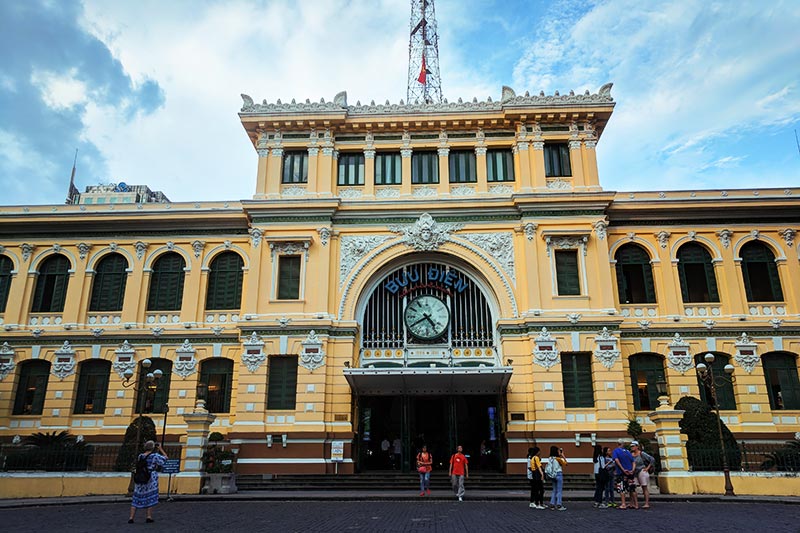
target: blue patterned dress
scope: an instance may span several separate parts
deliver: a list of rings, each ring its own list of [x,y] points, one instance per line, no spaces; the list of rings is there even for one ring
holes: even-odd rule
[[[150,479],[146,484],[135,484],[132,499],[132,507],[139,509],[152,507],[158,504],[159,495],[158,474],[156,468],[165,465],[166,457],[154,452],[149,454],[141,454],[138,458],[146,457],[148,468],[151,472]]]

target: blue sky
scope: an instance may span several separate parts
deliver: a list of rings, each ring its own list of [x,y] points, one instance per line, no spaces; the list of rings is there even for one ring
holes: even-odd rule
[[[77,186],[123,181],[164,191],[173,201],[246,199],[253,196],[257,158],[237,119],[241,92],[259,100],[330,99],[340,90],[347,90],[349,101],[399,101],[406,90],[409,3],[403,0],[201,1],[160,0],[112,1],[0,0],[0,204],[63,204],[75,149],[79,148]],[[597,148],[603,188],[620,191],[800,187],[800,158],[794,132],[800,126],[800,2],[789,0],[723,2],[682,0],[668,2],[610,1],[436,0],[443,91],[447,99],[499,97],[502,84],[521,92],[592,91],[611,80],[617,108]]]

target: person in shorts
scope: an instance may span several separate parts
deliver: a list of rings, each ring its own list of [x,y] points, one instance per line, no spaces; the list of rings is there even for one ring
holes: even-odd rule
[[[654,470],[655,459],[646,452],[642,450],[640,444],[636,441],[631,442],[631,453],[634,458],[634,477],[637,484],[641,486],[644,498],[644,502],[643,509],[649,509],[649,487],[650,473]]]
[[[634,474],[634,459],[631,453],[624,447],[625,443],[624,439],[620,439],[617,447],[612,454],[612,458],[616,465],[616,486],[621,498],[621,504],[618,509],[627,509],[626,499],[626,495],[630,494],[631,500],[631,508],[638,509],[638,505],[636,496]]]

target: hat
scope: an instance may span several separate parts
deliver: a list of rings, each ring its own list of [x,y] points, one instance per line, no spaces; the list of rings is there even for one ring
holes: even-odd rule
[[[624,438],[620,438],[619,440],[618,438],[618,444],[620,445],[624,445],[626,441],[625,440]]]
[[[630,443],[631,446],[637,446],[638,448],[639,444],[638,441],[635,440]]]

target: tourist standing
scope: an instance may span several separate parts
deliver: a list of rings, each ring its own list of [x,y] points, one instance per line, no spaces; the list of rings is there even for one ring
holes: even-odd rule
[[[605,473],[605,478],[606,482],[604,490],[603,505],[611,508],[616,507],[616,503],[614,501],[614,495],[615,479],[616,465],[612,457],[612,450],[608,447],[603,447],[603,462]]]
[[[593,451],[593,471],[595,479],[595,489],[593,507],[598,508],[603,504],[603,493],[606,481],[605,475],[604,460],[602,446],[599,444],[595,444]]]
[[[167,456],[162,447],[149,439],[144,445],[144,452],[137,457],[137,470],[139,470],[139,462],[143,460],[146,464],[146,469],[149,473],[147,481],[140,483],[135,481],[128,523],[134,523],[135,514],[137,509],[146,509],[146,523],[153,523],[152,510],[154,506],[158,504],[159,498],[158,469],[163,466],[167,458]]]
[[[422,444],[422,448],[417,457],[417,469],[420,479],[420,496],[424,496],[425,494],[430,495],[430,476],[432,469],[432,455],[427,450],[427,446]]]
[[[541,459],[538,455],[540,451],[540,447],[533,447],[528,449],[528,476],[530,483],[531,490],[529,507],[537,509],[546,509],[543,503],[544,487],[544,476]]]
[[[624,439],[619,439],[618,446],[614,451],[612,455],[616,465],[616,482],[617,490],[620,494],[621,502],[619,509],[627,509],[626,500],[626,495],[630,494],[631,500],[631,507],[638,510],[638,505],[636,497],[634,474],[634,460],[632,455],[624,446],[625,442]]]
[[[552,492],[550,500],[551,509],[565,512],[566,508],[562,504],[563,480],[563,468],[567,463],[566,457],[564,456],[563,449],[556,446],[551,446],[550,451],[550,455],[546,469],[552,480]]]
[[[461,445],[458,445],[456,453],[451,456],[450,462],[449,473],[453,490],[459,501],[463,501],[463,497],[465,493],[464,481],[468,476],[468,461],[466,457],[463,453],[463,449]]]
[[[634,477],[638,485],[642,487],[644,502],[643,509],[649,509],[649,486],[650,474],[654,468],[655,459],[646,452],[642,450],[638,441],[631,442],[631,453],[634,458]]]

